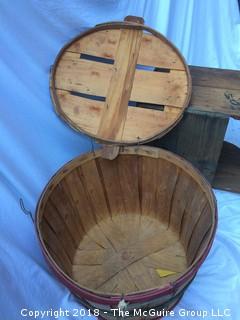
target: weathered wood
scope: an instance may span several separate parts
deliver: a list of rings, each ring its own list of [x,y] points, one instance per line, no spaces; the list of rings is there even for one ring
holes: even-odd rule
[[[184,63],[179,59],[178,55],[175,50],[170,50],[168,44],[163,37],[160,39],[153,37],[147,33],[143,34],[142,42],[139,54],[138,63],[142,65],[164,68],[169,69],[181,70],[185,70]],[[97,32],[92,33],[85,37],[78,39],[72,43],[67,49],[68,52],[73,52],[79,54],[83,53],[86,54],[114,60],[116,55],[117,47],[120,36],[120,25],[119,29],[96,30]],[[148,55],[149,51],[151,51],[152,55]],[[143,30],[146,27],[142,27]]]
[[[240,107],[237,102],[240,97],[239,93],[240,83],[240,71],[228,70],[190,66],[190,73],[192,77],[193,91],[189,106],[186,110],[182,120],[175,128],[164,137],[150,144],[160,147],[163,147],[182,156],[194,164],[204,175],[211,183],[214,178],[222,148],[225,134],[230,116],[240,118]],[[231,189],[231,178],[226,176],[223,185],[220,176],[224,176],[220,163],[216,185],[220,188]],[[223,161],[226,162],[226,154]]]
[[[126,59],[126,48],[122,49],[123,53],[122,61],[117,55],[118,65],[110,65],[106,63],[101,63],[84,59],[80,59],[78,54],[66,52],[62,57],[59,63],[56,74],[56,89],[62,90],[73,91],[78,94],[87,94],[88,100],[93,101],[90,95],[110,98],[110,85],[115,95],[120,94],[128,88],[128,94],[126,97],[127,105],[129,100],[133,101],[164,105],[170,105],[177,108],[181,108],[185,100],[188,88],[187,85],[186,73],[181,70],[171,70],[168,72],[156,72],[149,70],[139,69],[135,70],[135,65]],[[126,75],[131,69],[135,73],[127,80]],[[137,53],[128,53],[137,59]],[[122,82],[120,85],[120,71]],[[125,62],[125,71],[122,63]],[[113,82],[113,75],[115,80]],[[121,70],[118,72],[115,70]]]
[[[181,122],[166,135],[162,138],[151,142],[150,144],[158,147],[162,147],[179,155],[190,161],[195,167],[199,169],[206,178],[211,182],[214,178],[219,158],[221,151],[224,138],[228,123],[228,117],[217,113],[205,112],[188,109]]]
[[[129,107],[123,132],[123,140],[131,141],[131,139],[134,139],[139,142],[144,137],[150,137],[153,133],[157,135],[159,131],[164,129],[167,125],[171,125],[177,115],[181,113],[178,108],[170,107],[165,107],[165,112],[162,111],[144,108]],[[97,131],[101,120],[101,116],[104,106],[104,102],[86,99],[86,98],[73,95],[70,92],[62,90],[57,90],[59,100],[66,117],[68,118],[70,123],[73,118],[75,122],[74,127],[76,126],[84,132],[92,135],[97,138]]]
[[[240,104],[231,104],[227,97],[230,93],[236,101],[240,99],[240,95],[239,91],[240,87],[240,71],[234,70],[228,70],[212,68],[189,66],[192,79],[193,90],[189,109],[202,111],[212,113],[219,113],[223,115],[230,116],[240,117]]]
[[[222,150],[217,168],[215,177],[213,181],[213,188],[220,189],[228,191],[240,193],[240,148],[230,143],[224,141]]]
[[[189,66],[192,79],[193,83],[194,86],[209,87],[227,89],[239,90],[240,82],[240,71],[238,70],[233,70],[217,68],[210,68],[194,66]]]

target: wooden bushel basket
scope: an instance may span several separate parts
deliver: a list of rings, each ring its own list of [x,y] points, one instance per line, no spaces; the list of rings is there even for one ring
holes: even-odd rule
[[[77,296],[86,307],[99,310],[99,316],[106,319],[115,319],[112,308],[128,311],[127,319],[150,319],[146,312],[153,308],[157,311],[170,310],[179,300],[194,277],[209,251],[215,234],[217,215],[215,199],[210,186],[191,164],[170,152],[157,148],[146,147],[137,145],[164,134],[179,121],[190,97],[191,87],[188,69],[181,55],[161,34],[141,24],[141,20],[128,21],[101,25],[76,38],[61,51],[52,70],[51,83],[51,94],[58,114],[77,130],[85,133],[99,141],[114,145],[84,155],[80,156],[68,163],[55,174],[46,187],[39,201],[36,214],[37,231],[44,254],[59,279]],[[149,108],[142,108],[130,101],[149,103]],[[155,67],[161,68],[157,73]]]

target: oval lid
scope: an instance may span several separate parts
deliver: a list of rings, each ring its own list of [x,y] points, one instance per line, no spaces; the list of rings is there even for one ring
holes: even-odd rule
[[[191,91],[191,80],[188,67],[179,51],[162,35],[156,31],[142,24],[143,19],[129,16],[125,18],[125,22],[114,22],[98,25],[75,38],[60,51],[52,68],[50,85],[51,95],[56,111],[68,124],[76,130],[86,134],[101,142],[121,145],[140,144],[162,136],[174,127],[182,117],[183,113],[189,102]]]

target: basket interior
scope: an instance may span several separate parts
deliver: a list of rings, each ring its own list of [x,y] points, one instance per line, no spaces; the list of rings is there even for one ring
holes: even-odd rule
[[[208,244],[210,232],[213,222],[212,208],[206,192],[194,176],[177,164],[162,158],[154,158],[137,154],[133,155],[122,154],[112,161],[98,157],[93,157],[83,161],[75,162],[74,166],[65,167],[58,175],[57,183],[50,183],[45,192],[44,205],[40,206],[39,219],[39,230],[46,249],[51,257],[61,270],[81,286],[100,293],[123,294],[145,290],[162,286],[178,278],[198,257],[201,250]]]

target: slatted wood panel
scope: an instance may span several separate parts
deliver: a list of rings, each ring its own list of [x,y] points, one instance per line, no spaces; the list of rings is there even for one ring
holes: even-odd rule
[[[39,232],[42,237],[44,247],[57,265],[73,281],[82,287],[91,290],[101,295],[118,295],[142,291],[166,285],[173,282],[187,272],[203,253],[212,237],[215,223],[215,208],[210,188],[188,163],[163,150],[146,147],[128,147],[120,150],[120,155],[114,160],[102,159],[100,151],[88,155],[84,155],[66,165],[51,181],[42,200],[44,204],[37,214]],[[166,270],[173,273],[163,277],[158,274],[157,269]]]
[[[218,113],[223,116],[231,116],[240,119],[240,104],[239,106],[240,96],[239,92],[240,84],[240,70],[227,70],[221,69],[190,66],[190,72],[192,79],[193,90],[189,108],[193,111],[203,111],[211,116],[211,113]]]
[[[188,68],[180,54],[164,37],[153,30],[145,26],[127,23],[119,23],[112,26],[109,24],[96,27],[73,41],[62,50],[56,61],[52,72],[51,85],[52,97],[57,111],[72,127],[101,141],[122,144],[132,144],[141,143],[162,135],[177,123],[189,101],[191,88]],[[147,103],[151,105],[148,109],[141,108],[135,103]],[[157,66],[159,72],[154,71]]]

